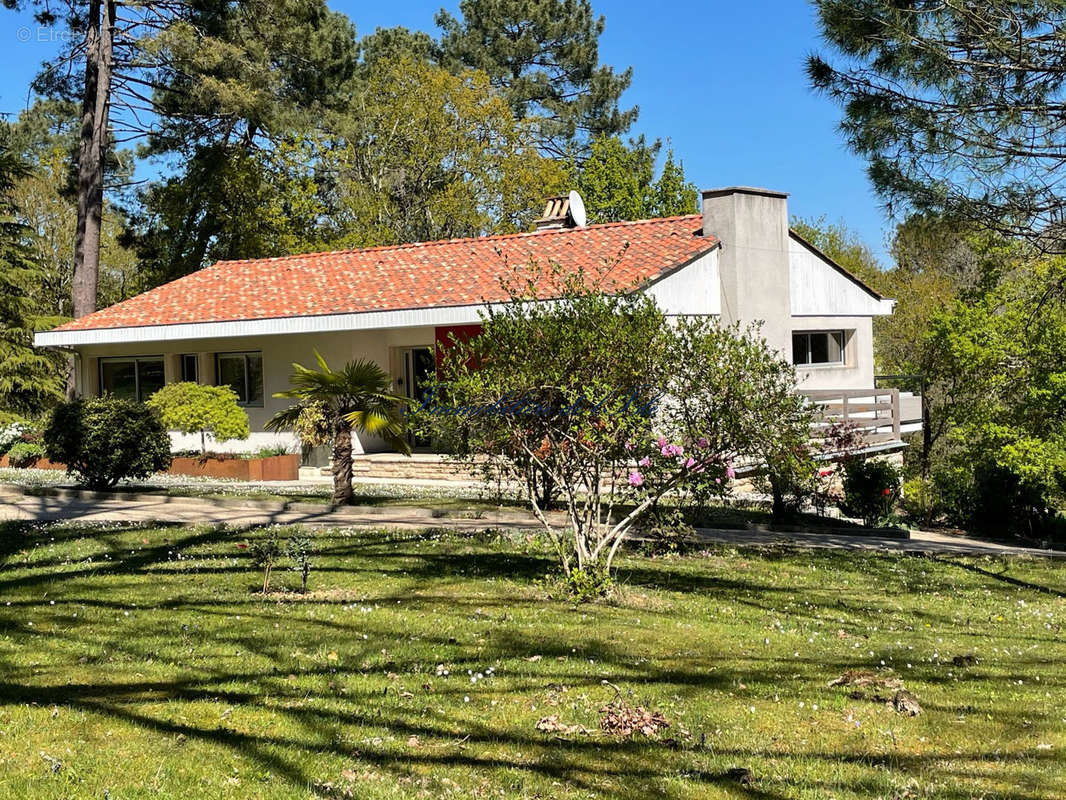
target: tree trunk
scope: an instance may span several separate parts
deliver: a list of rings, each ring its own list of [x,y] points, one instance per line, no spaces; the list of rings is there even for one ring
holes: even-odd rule
[[[115,22],[115,3],[111,0],[90,0],[87,18],[85,74],[80,133],[77,194],[77,218],[72,289],[73,317],[78,318],[96,311],[102,214],[103,208],[104,167],[107,150],[109,111],[112,76],[113,42]]]
[[[337,505],[345,505],[350,504],[353,498],[352,479],[353,468],[352,455],[351,427],[342,417],[338,417],[335,426],[332,459],[332,469],[334,486],[333,503]]]

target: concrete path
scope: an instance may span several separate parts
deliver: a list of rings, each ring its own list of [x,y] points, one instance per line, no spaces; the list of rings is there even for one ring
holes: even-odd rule
[[[272,524],[305,524],[313,526],[340,526],[417,528],[444,527],[460,530],[495,528],[532,531],[540,526],[532,516],[521,510],[494,510],[465,515],[440,516],[428,508],[391,506],[373,507],[352,507],[330,511],[325,504],[229,499],[188,498],[146,494],[97,495],[67,490],[52,490],[42,494],[26,494],[20,487],[0,486],[0,520],[55,521],[210,524],[249,526]],[[810,547],[949,554],[1066,557],[1066,552],[1012,546],[965,537],[915,530],[908,539],[828,533],[776,532],[750,530],[698,529],[698,534],[705,542],[747,546],[788,545]]]
[[[912,530],[909,539],[829,533],[770,532],[746,530],[698,529],[700,537],[709,542],[732,544],[737,546],[768,545],[787,545],[817,548],[838,548],[904,552],[969,555],[1066,557],[1066,552],[1007,545],[958,535],[951,535],[927,531]]]

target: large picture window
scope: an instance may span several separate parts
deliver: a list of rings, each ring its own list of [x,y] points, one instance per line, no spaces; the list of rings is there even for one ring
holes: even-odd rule
[[[164,385],[164,365],[162,356],[134,357],[101,358],[99,363],[100,377],[100,393],[143,402]]]
[[[841,365],[845,363],[845,331],[836,331],[810,331],[794,332],[792,336],[793,356],[793,364],[798,365]]]
[[[246,352],[244,353],[216,353],[216,384],[220,386],[228,386],[234,390],[241,405],[258,407],[263,405],[263,377],[261,352]]]

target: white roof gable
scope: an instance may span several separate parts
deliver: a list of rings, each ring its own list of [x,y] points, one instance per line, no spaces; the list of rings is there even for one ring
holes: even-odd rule
[[[791,313],[795,316],[874,316],[891,314],[894,301],[882,297],[793,232],[790,232],[789,248]]]

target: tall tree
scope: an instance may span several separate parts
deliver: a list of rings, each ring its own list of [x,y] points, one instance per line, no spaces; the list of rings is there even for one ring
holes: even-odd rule
[[[591,222],[607,222],[671,216],[696,212],[698,193],[694,185],[685,179],[683,165],[674,160],[672,151],[668,153],[659,177],[655,179],[655,166],[658,144],[648,146],[642,138],[627,145],[617,137],[599,136],[592,141],[586,158],[573,164],[571,181],[583,197]]]
[[[891,210],[928,212],[976,222],[997,232],[1026,238],[1044,252],[1066,253],[1066,196],[1062,185],[1066,172],[1066,39],[1060,34],[1066,26],[1066,6],[1059,0],[987,0],[978,4],[937,0],[815,0],[823,36],[834,55],[810,57],[807,68],[812,85],[839,102],[845,111],[841,129],[850,146],[869,161],[869,176]]]
[[[33,331],[52,322],[39,314],[34,307],[31,291],[38,279],[38,266],[34,261],[29,241],[33,233],[19,221],[19,210],[13,200],[13,190],[17,182],[27,176],[29,169],[8,146],[6,129],[0,132],[0,413],[28,416],[36,415],[52,403],[62,398],[63,383],[61,361],[56,354],[33,349]]]
[[[19,115],[18,119],[10,128],[10,146],[27,164],[28,173],[14,184],[12,191],[19,218],[33,233],[29,244],[38,267],[38,275],[31,292],[34,305],[41,313],[64,319],[72,317],[72,282],[74,271],[74,249],[77,218],[73,168],[76,164],[79,129],[78,107],[61,101],[40,100]],[[106,306],[129,297],[136,284],[137,264],[133,253],[119,243],[125,219],[120,209],[105,196],[102,212],[98,301]],[[132,170],[131,152],[111,147],[107,157],[107,174],[121,179]]]
[[[332,240],[339,246],[363,246],[512,232],[526,229],[535,217],[544,196],[563,188],[564,170],[559,162],[545,157],[537,149],[534,125],[515,119],[506,101],[492,88],[485,74],[470,70],[455,75],[424,62],[402,59],[378,64],[356,93],[350,111],[336,129],[335,150],[325,155],[326,173],[336,176],[329,191],[332,210],[328,216],[335,229]]]
[[[144,40],[176,13],[181,4],[175,0],[120,5],[116,0],[54,0],[3,0],[7,8],[35,7],[37,23],[51,27],[61,22],[69,29],[65,45],[53,61],[46,64],[34,83],[34,89],[47,96],[77,101],[81,106],[75,172],[76,221],[73,254],[72,306],[75,318],[96,311],[101,234],[109,152],[112,148],[112,121],[116,104],[126,111],[125,122],[135,121],[143,110],[142,100],[148,62],[144,58]]]
[[[451,70],[470,67],[487,73],[495,87],[504,93],[516,117],[539,119],[541,147],[548,153],[562,157],[575,145],[582,153],[594,136],[625,133],[636,119],[638,108],[619,109],[620,98],[632,80],[631,67],[617,74],[611,66],[599,64],[598,40],[604,29],[605,19],[594,15],[589,0],[462,0],[459,5],[460,19],[441,9],[435,20],[442,31],[439,62]]]
[[[316,142],[335,115],[343,113],[352,93],[357,54],[354,28],[345,16],[330,11],[323,0],[249,0],[245,2],[204,4],[156,37],[161,63],[152,100],[161,115],[148,136],[145,154],[181,161],[181,170],[142,189],[128,237],[144,263],[144,288],[185,275],[219,259],[269,256],[320,246],[315,230],[322,220],[314,199],[318,189],[315,176]]]

